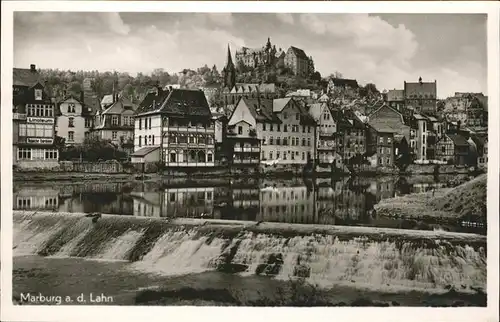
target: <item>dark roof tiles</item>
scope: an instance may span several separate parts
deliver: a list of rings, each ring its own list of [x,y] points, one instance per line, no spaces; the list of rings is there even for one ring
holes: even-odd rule
[[[16,86],[24,86],[31,87],[35,85],[37,84],[35,83],[41,83],[43,86],[43,80],[42,82],[41,77],[38,71],[33,71],[29,69],[17,68],[13,68],[13,85]]]

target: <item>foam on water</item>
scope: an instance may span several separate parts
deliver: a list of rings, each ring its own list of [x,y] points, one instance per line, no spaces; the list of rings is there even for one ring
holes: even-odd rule
[[[99,253],[96,257],[100,259],[125,260],[128,253],[136,244],[143,233],[143,231],[131,231],[124,232],[124,234],[109,241],[107,243],[103,251]]]
[[[365,236],[356,236],[347,238],[332,234],[301,235],[251,232],[242,228],[240,232],[223,233],[233,228],[220,228],[216,230],[202,226],[175,226],[162,221],[115,216],[103,217],[95,224],[90,219],[83,216],[65,216],[52,214],[18,215],[14,223],[14,255],[39,254],[60,257],[78,257],[95,260],[126,260],[131,262],[129,269],[149,273],[165,275],[180,275],[235,268],[231,273],[246,275],[264,275],[283,280],[304,276],[308,281],[328,288],[341,284],[354,285],[371,289],[400,290],[421,289],[441,291],[453,286],[459,289],[486,288],[486,249],[477,244],[473,247],[463,243],[452,244],[449,240],[424,238],[425,242],[401,239],[371,239]]]

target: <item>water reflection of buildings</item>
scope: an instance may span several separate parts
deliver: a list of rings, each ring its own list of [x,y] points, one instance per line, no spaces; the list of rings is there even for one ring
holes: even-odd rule
[[[317,190],[316,199],[317,223],[322,224],[335,224],[342,223],[346,221],[358,221],[365,213],[367,209],[365,202],[366,200],[363,186],[355,184],[351,181],[345,179],[340,181],[323,182],[318,185]]]
[[[49,187],[45,187],[41,190],[40,187],[24,187],[14,192],[13,197],[13,205],[14,209],[25,210],[33,209],[34,210],[57,210],[59,206],[59,191],[53,188]]]
[[[213,216],[214,202],[215,187],[202,187],[200,188],[173,188],[167,189],[163,192],[132,192],[133,202],[133,213],[137,216],[162,217],[199,217],[203,215]]]
[[[88,213],[97,212],[110,214],[133,215],[133,205],[132,201],[128,195],[122,192],[124,185],[123,183],[90,183],[81,185],[69,185],[60,187],[60,200],[59,211],[64,212],[77,212]]]
[[[292,187],[282,187],[276,188],[272,187],[266,188],[260,190],[260,212],[258,216],[258,220],[274,222],[301,223],[315,223],[314,198],[314,192],[310,190],[305,186],[294,186]]]
[[[314,181],[293,180],[265,181],[257,180],[217,187],[184,187],[159,190],[157,185],[151,184],[93,183],[77,185],[27,187],[17,188],[14,194],[14,209],[36,209],[57,210],[63,212],[93,212],[154,217],[184,217],[281,222],[308,224],[312,223],[323,224],[369,224],[370,219],[366,212],[372,209],[374,205],[382,199],[412,192],[422,192],[443,184],[428,182],[409,183],[405,178],[368,178],[318,179]]]

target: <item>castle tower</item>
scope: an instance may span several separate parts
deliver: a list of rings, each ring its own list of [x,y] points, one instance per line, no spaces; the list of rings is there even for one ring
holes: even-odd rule
[[[222,72],[223,79],[223,83],[224,87],[229,87],[227,88],[231,89],[235,86],[236,80],[236,71],[232,58],[229,45],[228,44],[227,60],[226,65],[224,68]]]

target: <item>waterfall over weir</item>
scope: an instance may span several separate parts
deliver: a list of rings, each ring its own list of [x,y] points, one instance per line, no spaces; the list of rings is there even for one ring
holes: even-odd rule
[[[263,223],[259,224],[224,221],[211,221],[180,219],[170,221],[160,218],[152,218],[104,215],[95,223],[81,214],[41,213],[14,211],[14,231],[13,250],[14,256],[35,255],[58,257],[78,257],[100,260],[117,260],[130,262],[127,269],[162,275],[182,275],[216,270],[239,275],[262,275],[285,280],[290,278],[301,277],[325,287],[343,284],[355,285],[372,289],[396,290],[409,290],[413,289],[439,291],[454,287],[458,289],[486,288],[486,236],[441,232],[386,229],[363,227],[316,226]]]

